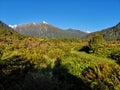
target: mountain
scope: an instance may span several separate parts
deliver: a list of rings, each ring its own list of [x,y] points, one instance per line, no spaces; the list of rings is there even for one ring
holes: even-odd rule
[[[120,21],[118,24],[112,27],[96,32],[102,34],[105,39],[108,40],[120,40]]]
[[[59,28],[47,23],[47,22],[44,21],[38,24],[34,23],[22,24],[15,27],[14,30],[20,33],[21,34],[28,36],[45,37],[43,38],[80,38],[86,35],[87,35],[87,33],[79,30],[70,29],[66,30],[63,30]]]
[[[0,42],[4,42],[8,44],[11,43],[7,41],[12,41],[17,39],[21,39],[25,37],[24,36],[20,34],[15,31],[10,27],[6,24],[4,22],[0,21]]]
[[[0,21],[0,28],[5,30],[9,30],[14,31],[13,29],[6,24],[4,22]]]
[[[79,30],[71,29],[63,30],[59,28],[47,23],[47,22],[44,21],[38,24],[34,23],[23,24],[16,26],[18,25],[11,26],[13,25],[9,25],[9,26],[1,21],[0,22],[0,29],[9,30],[9,32],[14,33],[12,32],[16,33],[17,32],[24,35],[29,36],[33,36],[47,38],[77,38],[86,37],[86,36],[88,37],[92,35],[94,35],[94,33],[98,33],[102,34],[105,39],[108,40],[120,40],[120,22],[116,25],[112,27],[105,29],[104,29],[100,31],[94,32],[89,34],[85,32]]]
[[[120,40],[120,23],[119,23],[116,25],[111,27],[98,31],[91,33],[90,33],[85,37],[89,38],[95,35],[95,33],[99,33],[99,34],[103,35],[104,39],[108,41],[115,40]]]

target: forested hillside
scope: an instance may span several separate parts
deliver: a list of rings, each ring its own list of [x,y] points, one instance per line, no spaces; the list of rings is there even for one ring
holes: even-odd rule
[[[120,90],[120,42],[118,41],[108,41],[110,42],[105,41],[103,37],[101,35],[97,34],[95,36],[88,39],[77,39],[73,38],[69,39],[61,38],[63,39],[50,39],[31,37],[24,36],[19,34],[15,32],[11,32],[10,30],[5,30],[5,28],[0,28],[0,90],[42,90],[40,89],[47,90]]]

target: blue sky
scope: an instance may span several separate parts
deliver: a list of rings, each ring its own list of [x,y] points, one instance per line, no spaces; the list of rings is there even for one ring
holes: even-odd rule
[[[15,24],[20,24],[32,22],[40,23],[42,21],[46,21],[51,24],[61,28],[64,29],[70,28],[79,29],[84,31],[88,31],[92,32],[98,30],[99,30],[116,25],[119,21],[120,23],[120,0],[0,0],[0,20],[8,24],[14,25]]]

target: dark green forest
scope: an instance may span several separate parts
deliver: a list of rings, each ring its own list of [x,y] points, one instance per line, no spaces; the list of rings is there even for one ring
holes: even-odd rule
[[[44,38],[39,38],[27,36],[24,36],[17,33],[12,30],[8,30],[8,28],[0,28],[0,90],[54,90],[120,90],[120,41],[118,40],[106,41],[103,37],[103,36],[99,34],[95,34],[95,35],[85,39],[75,38],[56,38],[52,39]]]

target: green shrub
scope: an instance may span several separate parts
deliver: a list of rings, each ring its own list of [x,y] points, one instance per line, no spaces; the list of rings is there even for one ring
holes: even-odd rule
[[[111,53],[111,58],[116,60],[118,64],[119,63],[120,65],[120,51],[116,51]]]
[[[88,42],[89,46],[88,44],[89,47],[93,52],[94,53],[98,52],[99,49],[104,47],[106,43],[105,40],[102,35],[98,34],[95,34],[95,36],[91,38],[92,39]]]
[[[85,82],[85,83],[89,84],[92,89],[95,90],[116,90],[116,88],[120,88],[119,83],[120,79],[119,75],[120,77],[119,69],[120,71],[120,67],[117,65],[113,65],[105,63],[106,64],[99,64],[98,66],[90,67],[89,67],[83,71],[83,77],[84,75],[83,79]]]
[[[3,55],[2,51],[0,51],[0,60],[2,56]]]

